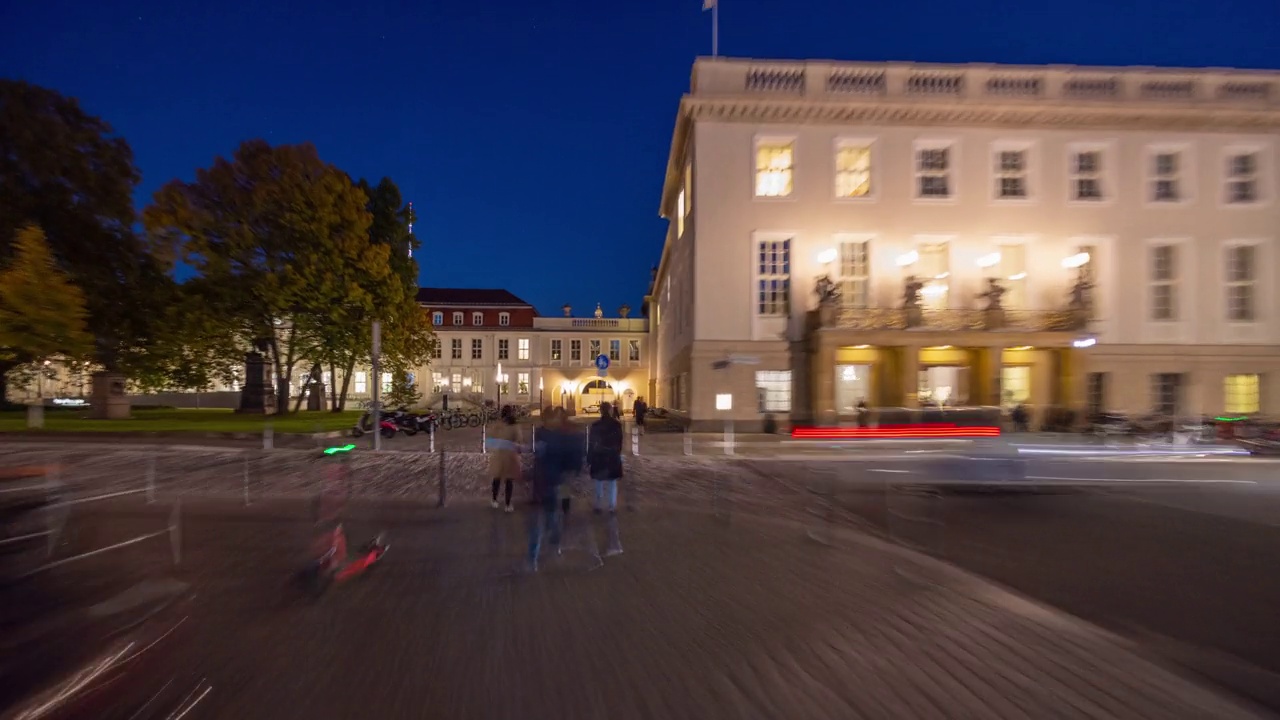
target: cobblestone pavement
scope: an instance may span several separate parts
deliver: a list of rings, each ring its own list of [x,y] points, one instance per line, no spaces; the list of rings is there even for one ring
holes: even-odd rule
[[[617,530],[626,553],[597,565],[589,548],[602,549],[610,529],[600,516],[575,516],[563,556],[549,556],[536,576],[512,574],[525,547],[526,515],[495,512],[472,501],[444,510],[407,502],[369,502],[353,508],[349,524],[353,538],[387,527],[393,550],[373,573],[311,602],[290,591],[287,581],[308,541],[303,504],[281,500],[249,508],[204,500],[184,508],[182,563],[176,572],[197,589],[194,641],[178,661],[214,685],[201,716],[223,718],[606,718],[1244,718],[1258,715],[1131,652],[1116,640],[1055,612],[1037,609],[984,585],[868,545],[845,551],[811,542],[796,523],[690,513],[621,513]],[[163,509],[114,500],[83,522],[103,540],[149,529],[163,518]]]

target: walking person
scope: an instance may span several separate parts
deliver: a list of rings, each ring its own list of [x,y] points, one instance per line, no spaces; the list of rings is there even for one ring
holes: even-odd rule
[[[645,421],[648,410],[648,406],[643,397],[638,397],[633,406],[633,412],[636,424],[641,435],[645,434]]]
[[[597,514],[607,509],[611,513],[616,512],[618,482],[622,475],[622,450],[624,438],[622,426],[614,414],[605,410],[602,414],[601,418],[592,424],[589,429],[587,461],[590,475],[595,484],[595,504],[594,509]]]
[[[568,497],[562,493],[570,475],[580,472],[583,464],[583,449],[581,439],[577,434],[568,431],[565,412],[554,409],[539,436],[535,452],[535,489],[541,507],[531,513],[529,545],[526,566],[527,571],[535,573],[544,533],[549,532],[551,541],[559,553],[562,531],[561,522],[557,522],[557,511],[563,510],[562,518],[568,515]]]
[[[495,509],[499,508],[499,492],[505,481],[505,511],[509,513],[514,511],[512,500],[514,483],[520,472],[519,452],[522,439],[512,406],[508,405],[502,407],[499,421],[486,441],[486,446],[491,454],[490,473],[492,480],[492,492],[491,507]]]

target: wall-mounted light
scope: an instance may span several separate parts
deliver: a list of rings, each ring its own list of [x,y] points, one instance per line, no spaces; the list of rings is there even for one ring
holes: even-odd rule
[[[944,280],[949,278],[949,272],[944,272],[939,274],[935,275],[934,279],[939,280]]]
[[[1081,349],[1091,347],[1097,344],[1097,338],[1088,338],[1078,339],[1073,342],[1073,347]]]
[[[827,265],[832,263],[837,259],[838,255],[837,250],[833,248],[829,248],[823,250],[818,253],[817,258],[818,263],[822,265]]]
[[[1067,257],[1062,260],[1062,267],[1066,269],[1074,269],[1082,267],[1090,261],[1090,254],[1086,252],[1081,252]]]
[[[918,261],[919,255],[917,251],[912,250],[897,257],[896,262],[899,267],[906,267],[912,265]]]
[[[725,411],[732,409],[732,394],[723,393],[715,395],[715,404],[716,410]]]
[[[992,267],[998,264],[1001,259],[1000,253],[996,252],[979,257],[976,262],[978,267],[984,269]]]
[[[931,297],[940,297],[946,294],[947,289],[944,285],[929,284],[921,288],[921,293],[926,296]]]
[[[1027,272],[1022,272],[1014,274],[1008,277],[1008,280],[1013,281],[1017,281],[1025,279],[1027,276]]]

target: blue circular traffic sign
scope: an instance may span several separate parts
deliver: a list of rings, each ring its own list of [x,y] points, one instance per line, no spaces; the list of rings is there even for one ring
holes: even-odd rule
[[[595,365],[599,371],[608,369],[610,362],[608,356],[604,354],[600,354],[595,359]]]

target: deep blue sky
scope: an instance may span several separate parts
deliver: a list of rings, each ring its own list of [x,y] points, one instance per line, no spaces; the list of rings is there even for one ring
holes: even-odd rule
[[[324,158],[357,176],[393,178],[418,210],[423,285],[506,287],[553,315],[566,300],[584,314],[600,301],[611,314],[623,301],[637,308],[664,237],[657,206],[675,111],[694,57],[710,50],[710,19],[697,0],[425,0],[400,2],[123,0],[0,0],[0,75],[28,80],[77,97],[129,139],[144,177],[137,199],[143,205],[159,185],[175,177],[187,179],[245,139],[261,136],[274,143],[314,142]],[[1210,66],[1280,68],[1280,0],[1078,0],[1042,4],[1020,0],[919,0],[913,3],[876,3],[847,0],[721,0],[721,52],[733,56],[867,60]]]

